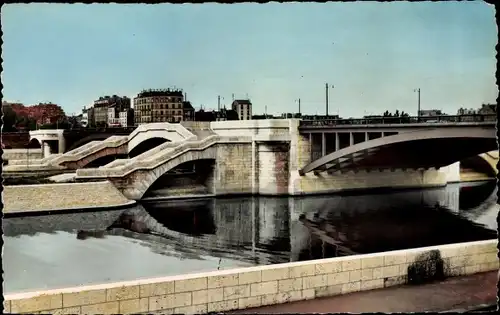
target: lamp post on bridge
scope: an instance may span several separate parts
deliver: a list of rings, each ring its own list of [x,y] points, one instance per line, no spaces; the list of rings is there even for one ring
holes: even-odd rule
[[[299,97],[296,101],[298,102],[298,113],[300,116],[301,112],[301,100]]]
[[[417,108],[417,120],[419,123],[420,119],[420,110],[421,106],[420,99],[420,93],[421,91],[419,87],[418,89],[414,89],[414,92],[417,92],[418,97]]]
[[[326,117],[328,120],[329,111],[329,84],[327,83],[325,83],[325,88],[326,96],[325,94],[326,100]],[[334,89],[334,85],[332,85],[330,86],[333,90]]]

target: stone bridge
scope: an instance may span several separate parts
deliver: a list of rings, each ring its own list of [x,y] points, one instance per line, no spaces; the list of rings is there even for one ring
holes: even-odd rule
[[[251,140],[240,137],[222,137],[215,135],[202,140],[178,142],[166,145],[160,150],[146,153],[123,163],[115,163],[111,166],[94,169],[77,169],[77,179],[94,178],[104,178],[110,180],[128,198],[137,200],[141,199],[149,188],[163,175],[186,163],[195,162],[195,166],[198,172],[206,177],[203,181],[207,187],[209,193],[214,193],[217,186],[234,179],[238,175],[233,168],[227,169],[225,163],[217,163],[217,161],[227,162],[221,158],[230,155],[234,160],[233,165],[236,165],[237,158],[245,161],[244,156],[236,156],[234,155],[250,149]],[[239,177],[240,181],[245,179]]]
[[[137,200],[142,199],[151,187],[167,174],[188,168],[194,171],[210,193],[215,195],[236,194],[288,195],[327,193],[345,190],[390,187],[432,187],[443,186],[450,182],[460,181],[460,171],[456,162],[468,157],[496,150],[495,124],[490,122],[449,123],[441,125],[399,125],[398,129],[387,130],[387,125],[380,126],[366,125],[358,126],[350,125],[322,130],[305,129],[300,126],[304,122],[296,119],[230,121],[182,124],[155,123],[140,126],[128,136],[112,136],[103,141],[93,141],[64,154],[53,155],[29,166],[36,169],[77,169],[76,179],[88,181],[102,179],[108,179],[129,198]],[[15,171],[23,165],[9,164],[4,170]],[[341,141],[347,134],[348,144]]]
[[[123,158],[134,157],[164,142],[176,142],[195,139],[197,137],[181,125],[177,124],[161,123],[151,123],[153,124],[142,125],[138,127],[127,136],[119,135],[108,136],[103,140],[96,140],[88,142],[70,151],[63,154],[51,154],[47,151],[42,159],[30,163],[29,170],[62,169],[79,169],[94,164],[99,165],[98,161],[101,160],[101,164],[106,164],[117,158]],[[59,139],[59,145],[64,144],[63,129],[54,134],[52,130],[40,130],[33,133],[33,140],[42,142],[47,149],[49,140]],[[20,160],[18,161],[14,160],[9,162],[9,166],[6,171],[20,171],[26,169],[26,161]],[[97,139],[105,135],[103,134],[94,134],[84,139]]]

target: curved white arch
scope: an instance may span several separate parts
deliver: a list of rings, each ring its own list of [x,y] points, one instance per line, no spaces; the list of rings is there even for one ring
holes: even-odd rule
[[[442,128],[440,129],[430,129],[412,132],[402,133],[395,135],[375,139],[353,145],[327,155],[320,158],[308,164],[299,171],[301,175],[315,170],[331,162],[345,158],[354,154],[377,148],[384,146],[412,141],[419,140],[446,139],[460,138],[497,139],[494,130],[483,128]]]

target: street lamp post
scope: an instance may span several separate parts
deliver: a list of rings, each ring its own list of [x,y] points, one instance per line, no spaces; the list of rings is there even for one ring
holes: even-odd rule
[[[420,93],[421,91],[419,87],[418,89],[414,89],[414,92],[417,92],[418,97],[417,108],[417,118],[419,122],[420,120],[420,114],[421,108]]]
[[[301,100],[299,97],[296,101],[298,102],[298,114],[301,114]]]
[[[329,85],[327,82],[325,85],[325,90],[326,106],[326,115],[328,118],[329,112]],[[334,85],[331,85],[332,90],[334,87]]]

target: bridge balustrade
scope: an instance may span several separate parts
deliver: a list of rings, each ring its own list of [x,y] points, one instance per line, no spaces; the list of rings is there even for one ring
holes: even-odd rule
[[[329,119],[307,120],[300,120],[300,127],[317,126],[361,125],[396,124],[403,124],[442,123],[481,122],[496,121],[497,117],[496,114],[489,114],[481,115],[477,114],[475,115],[453,115],[431,116],[423,116],[417,117],[413,116],[409,117],[375,117],[355,119]]]

